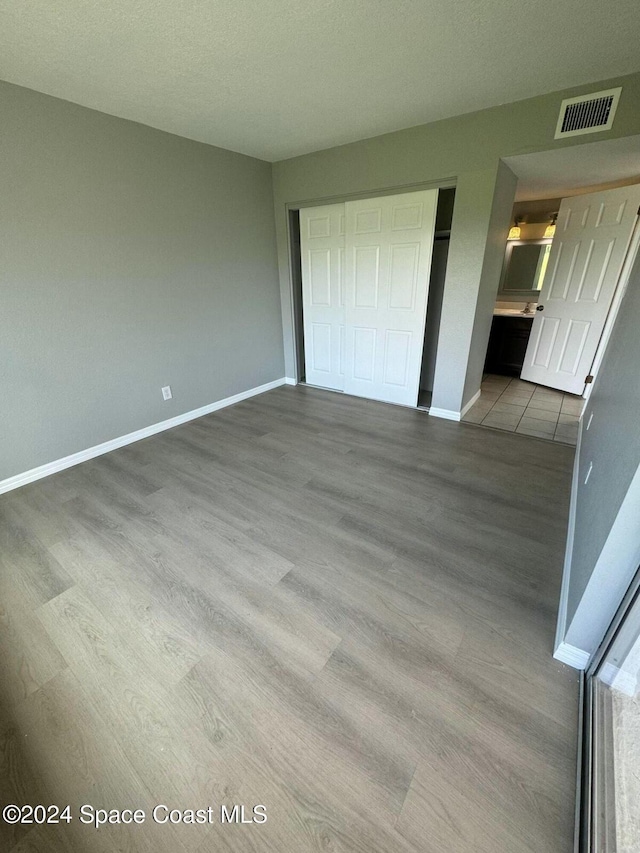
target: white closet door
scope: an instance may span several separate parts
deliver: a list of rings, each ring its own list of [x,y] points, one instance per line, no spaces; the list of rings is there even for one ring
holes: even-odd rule
[[[417,406],[424,337],[427,302],[438,190],[430,190],[346,203],[346,342],[344,391],[350,394],[410,406]]]
[[[345,246],[345,204],[337,204],[300,210],[304,338],[306,383],[337,390],[344,390],[344,348],[345,326],[344,264]]]
[[[562,200],[546,272],[521,374],[522,379],[576,394],[582,394],[606,320],[636,220],[640,201],[640,184],[602,192],[582,195]]]

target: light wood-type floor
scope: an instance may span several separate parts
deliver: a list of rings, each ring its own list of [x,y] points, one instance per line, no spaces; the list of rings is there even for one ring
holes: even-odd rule
[[[0,826],[0,851],[308,853],[570,853],[572,841],[578,692],[578,675],[551,658],[574,449],[534,438],[438,420],[419,412],[302,387],[283,387],[0,497],[0,583],[1,703],[0,803],[70,803],[76,816],[71,826]],[[104,808],[202,808],[238,804],[267,806],[267,824],[164,826],[151,823],[93,829],[77,822],[77,810],[82,803]]]

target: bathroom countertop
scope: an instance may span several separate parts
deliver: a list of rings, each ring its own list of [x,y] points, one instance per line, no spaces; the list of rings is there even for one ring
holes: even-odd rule
[[[493,312],[494,316],[511,316],[524,318],[528,319],[532,319],[535,315],[535,311],[529,313],[525,313],[521,310],[499,308],[495,308]]]

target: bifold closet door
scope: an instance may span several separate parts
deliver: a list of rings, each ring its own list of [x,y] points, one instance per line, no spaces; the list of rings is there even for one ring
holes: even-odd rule
[[[300,210],[300,225],[305,363],[306,383],[337,390],[344,389],[344,345],[345,323],[344,264],[345,242],[345,204],[338,204]]]
[[[346,203],[345,329],[346,333],[344,391],[350,394],[410,406],[417,406],[424,339],[425,323],[438,191],[430,190]]]

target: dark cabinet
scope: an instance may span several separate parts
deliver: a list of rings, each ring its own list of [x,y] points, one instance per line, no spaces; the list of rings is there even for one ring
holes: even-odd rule
[[[528,318],[511,316],[494,316],[490,336],[485,365],[485,372],[490,373],[519,376],[523,365],[528,341],[532,326],[532,319]]]

